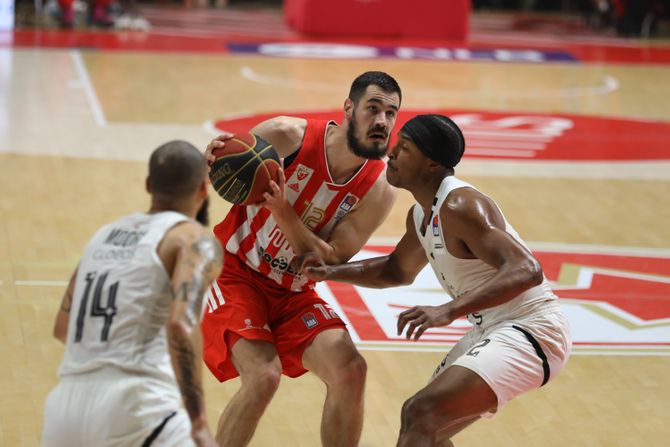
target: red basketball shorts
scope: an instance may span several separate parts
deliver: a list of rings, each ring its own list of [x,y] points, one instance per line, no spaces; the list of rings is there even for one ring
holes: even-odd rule
[[[228,353],[238,339],[267,341],[274,345],[281,361],[283,374],[296,378],[308,371],[301,365],[303,352],[320,332],[336,328],[346,328],[345,323],[332,311],[331,307],[312,290],[295,292],[282,288],[271,280],[245,265],[237,256],[226,253],[223,271],[211,289],[208,298],[208,306],[202,322],[204,360],[211,372],[221,382],[239,376]]]

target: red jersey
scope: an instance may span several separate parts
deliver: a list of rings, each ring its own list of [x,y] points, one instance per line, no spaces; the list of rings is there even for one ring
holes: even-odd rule
[[[303,223],[323,240],[327,240],[335,225],[358,205],[360,201],[384,170],[385,164],[382,160],[367,160],[359,170],[344,184],[337,184],[332,181],[326,158],[325,142],[327,126],[337,123],[330,121],[308,119],[302,145],[295,159],[285,170],[286,181],[285,192],[287,199]],[[236,255],[250,267],[288,290],[299,291],[313,288],[314,283],[304,276],[295,272],[290,265],[295,255],[268,208],[253,205],[245,206],[233,205],[225,219],[214,228],[214,232],[227,252]]]

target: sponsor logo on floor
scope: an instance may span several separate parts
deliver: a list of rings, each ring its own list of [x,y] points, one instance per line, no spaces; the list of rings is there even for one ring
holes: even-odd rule
[[[562,249],[534,250],[570,322],[575,353],[597,355],[670,355],[670,256],[632,254],[622,249],[606,248],[591,252],[578,247],[568,246]],[[406,341],[396,333],[397,316],[402,311],[416,305],[439,305],[450,299],[440,286],[430,267],[426,267],[411,286],[388,289],[368,289],[335,282],[318,283],[317,290],[347,322],[355,341],[363,349],[390,350],[441,351],[448,349],[472,327],[464,317],[447,326],[428,330],[418,342]],[[386,254],[392,250],[392,246],[369,246],[354,259],[359,259]]]

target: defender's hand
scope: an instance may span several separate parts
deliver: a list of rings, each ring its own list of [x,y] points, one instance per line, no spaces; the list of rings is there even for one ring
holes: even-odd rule
[[[417,341],[427,329],[433,327],[447,326],[455,319],[450,316],[449,308],[447,304],[440,306],[416,306],[401,313],[399,316],[397,324],[398,335],[401,335],[406,325],[407,326],[406,339],[411,339],[414,333],[413,340]]]
[[[312,251],[298,257],[297,260],[299,271],[312,281],[322,281],[326,279],[332,269],[330,266],[326,265],[322,258],[317,254]]]

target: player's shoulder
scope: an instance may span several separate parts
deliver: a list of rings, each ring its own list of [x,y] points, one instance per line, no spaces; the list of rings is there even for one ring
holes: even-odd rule
[[[388,183],[384,171],[380,174],[365,195],[365,202],[372,203],[384,208],[392,206],[396,199],[397,195],[397,189]]]
[[[454,223],[462,223],[466,225],[488,225],[492,218],[495,221],[500,214],[500,210],[492,199],[480,191],[472,187],[463,187],[452,190],[445,199],[440,210],[440,214],[445,221],[450,221]]]
[[[454,212],[463,212],[484,202],[488,201],[488,197],[474,187],[468,186],[464,186],[449,191],[443,203],[442,208]]]
[[[208,229],[198,222],[192,219],[188,219],[177,223],[165,236],[172,238],[181,242],[199,239],[203,237],[214,237]]]
[[[280,157],[286,157],[295,151],[302,143],[308,123],[306,119],[302,118],[287,116],[276,116],[265,121],[257,125],[252,131],[271,143],[275,148]]]
[[[205,257],[214,259],[221,258],[222,254],[221,246],[219,242],[209,229],[194,220],[189,219],[179,223],[169,230],[163,241],[167,249],[171,248],[174,250],[185,250],[193,252]]]
[[[270,119],[269,122],[271,123],[272,129],[275,133],[280,134],[286,138],[302,140],[308,124],[308,119],[282,115]]]

